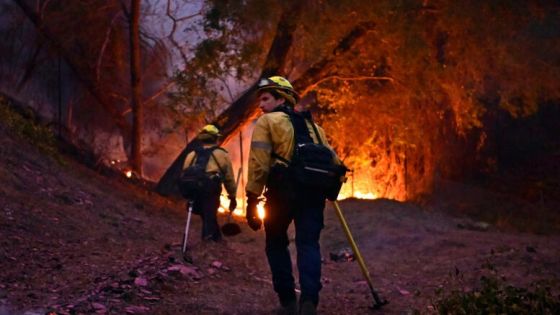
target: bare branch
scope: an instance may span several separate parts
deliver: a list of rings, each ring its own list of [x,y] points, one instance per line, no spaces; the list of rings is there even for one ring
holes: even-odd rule
[[[172,21],[172,27],[169,33],[166,37],[168,38],[178,51],[185,64],[187,64],[188,59],[186,55],[183,50],[182,46],[175,40],[174,36],[178,26],[178,23],[187,19],[192,18],[202,13],[202,10],[192,15],[187,16],[180,18],[176,18],[171,11],[171,0],[167,0],[166,14]]]
[[[219,81],[221,81],[225,87],[229,95],[230,99],[229,101],[232,102],[235,100],[232,92],[228,85],[223,78],[219,78]]]
[[[308,86],[312,85],[318,78],[326,77],[332,69],[335,61],[351,49],[354,45],[358,41],[371,30],[375,28],[375,23],[369,22],[362,22],[357,25],[348,32],[338,43],[330,55],[312,65],[296,80],[292,83],[297,90],[307,90]],[[303,92],[302,97],[305,95]]]
[[[171,80],[170,80],[159,89],[158,91],[148,98],[144,100],[145,105],[150,105],[156,99],[168,90],[173,86],[175,85],[175,82]]]
[[[111,33],[115,22],[120,13],[121,12],[117,12],[112,19],[107,29],[104,41],[101,47],[100,51],[96,65],[96,69],[95,70],[96,74],[95,76],[97,81],[99,81],[100,77],[100,70],[104,53],[109,42]]]

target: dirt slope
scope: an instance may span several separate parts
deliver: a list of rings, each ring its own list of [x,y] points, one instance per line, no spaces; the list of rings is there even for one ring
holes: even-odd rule
[[[228,239],[226,243],[201,243],[199,239],[200,219],[194,218],[190,237],[194,265],[182,264],[178,254],[185,216],[183,204],[167,200],[128,184],[125,179],[107,178],[67,158],[65,166],[45,157],[33,147],[12,137],[0,124],[0,279],[0,314],[43,314],[50,311],[65,314],[274,314],[277,306],[264,254],[264,232],[250,232],[244,224],[242,234]],[[556,236],[540,236],[499,231],[435,212],[428,212],[415,206],[386,200],[366,201],[351,200],[340,202],[370,270],[375,288],[391,302],[379,314],[404,314],[416,309],[422,313],[434,313],[432,303],[437,287],[456,287],[473,288],[481,275],[490,272],[490,266],[514,284],[525,285],[536,279],[560,279],[560,238]],[[328,254],[349,247],[331,206],[326,209],[326,225],[322,239],[324,287],[319,308],[320,314],[365,314],[373,301],[356,262],[332,262]]]

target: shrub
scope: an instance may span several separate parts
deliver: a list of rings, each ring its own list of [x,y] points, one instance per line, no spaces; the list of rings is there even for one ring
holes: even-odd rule
[[[57,148],[57,141],[55,136],[51,129],[46,126],[40,124],[33,119],[33,113],[26,113],[25,117],[22,113],[15,110],[6,99],[0,96],[0,120],[8,129],[19,137],[29,142],[48,155],[56,159],[57,161],[62,162],[62,159]]]
[[[560,296],[554,296],[551,291],[551,287],[543,283],[536,283],[532,284],[530,289],[514,287],[494,277],[481,277],[481,288],[466,292],[455,290],[449,294],[444,296],[434,304],[440,314],[560,314]]]

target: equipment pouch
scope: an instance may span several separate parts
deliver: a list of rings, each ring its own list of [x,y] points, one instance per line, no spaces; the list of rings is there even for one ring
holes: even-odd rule
[[[295,192],[294,185],[293,176],[291,168],[281,164],[275,164],[270,170],[268,177],[266,186],[267,188],[265,195],[268,199],[271,197],[275,198],[275,197],[284,199],[286,201],[291,200],[295,198]]]

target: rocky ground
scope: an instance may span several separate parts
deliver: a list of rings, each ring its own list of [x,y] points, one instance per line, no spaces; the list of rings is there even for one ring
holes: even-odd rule
[[[34,147],[12,136],[0,125],[0,285],[0,314],[229,314],[275,314],[277,305],[264,254],[264,232],[251,232],[241,221],[242,233],[221,243],[207,243],[199,241],[200,219],[194,216],[191,228],[190,247],[193,264],[184,263],[180,257],[180,244],[186,215],[181,202],[166,199],[127,182],[125,178],[103,176],[66,157],[63,164],[45,156]],[[340,203],[371,273],[374,287],[391,302],[376,314],[436,313],[434,306],[439,291],[449,291],[454,288],[468,290],[478,286],[481,275],[492,274],[505,278],[509,283],[525,286],[537,280],[559,281],[560,277],[560,237],[556,234],[541,235],[525,233],[444,213],[436,207],[424,207],[387,200],[347,200]],[[323,288],[319,310],[320,314],[367,314],[373,299],[356,262],[331,260],[330,253],[337,254],[349,246],[331,205],[326,208],[325,228],[322,236],[323,270]]]

